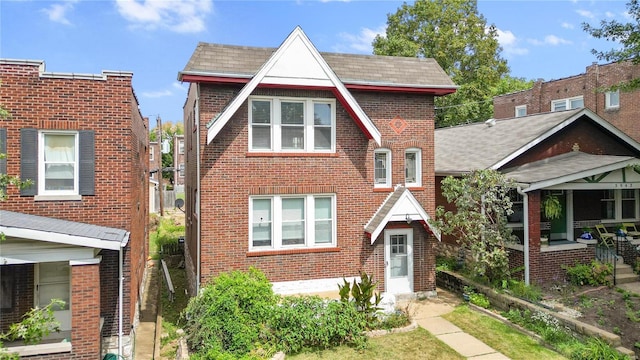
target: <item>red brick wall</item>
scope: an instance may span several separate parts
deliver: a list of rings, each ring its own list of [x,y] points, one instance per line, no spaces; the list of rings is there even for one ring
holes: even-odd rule
[[[640,141],[640,124],[635,120],[640,109],[640,90],[629,92],[620,92],[620,107],[616,109],[605,109],[605,93],[599,90],[616,84],[620,82],[640,77],[640,65],[634,65],[629,62],[587,66],[585,73],[557,80],[553,80],[545,82],[541,81],[535,83],[532,89],[511,94],[494,97],[494,117],[498,119],[514,117],[515,106],[527,104],[527,113],[531,114],[547,112],[551,110],[551,100],[568,98],[582,95],[584,99],[584,105],[626,133],[637,141]]]
[[[148,125],[141,117],[131,83],[131,76],[108,75],[105,80],[98,80],[39,77],[39,66],[0,64],[0,103],[12,114],[9,119],[0,120],[0,127],[7,129],[7,170],[9,175],[20,176],[20,128],[90,130],[95,131],[95,196],[83,196],[81,201],[34,201],[34,196],[21,196],[15,187],[8,187],[8,200],[0,204],[1,209],[123,229],[131,231],[126,260],[125,280],[127,284],[124,331],[129,334],[139,286],[147,255],[148,189]],[[117,289],[117,258],[106,254],[100,267],[102,286],[109,295],[111,287]],[[109,313],[117,305],[117,301],[107,302],[103,294],[101,301],[102,312]],[[116,335],[106,323],[104,335]]]
[[[373,188],[373,151],[378,145],[367,139],[344,108],[337,103],[336,154],[320,156],[247,156],[248,142],[248,117],[247,101],[243,104],[211,144],[206,145],[206,123],[227,104],[240,87],[201,85],[200,90],[201,182],[202,281],[206,281],[219,272],[256,266],[265,272],[271,281],[279,281],[350,276],[356,276],[363,270],[374,274],[377,279],[383,281],[383,238],[378,239],[372,247],[363,227],[390,193],[391,189],[380,191]],[[337,248],[322,250],[290,250],[283,252],[248,253],[248,207],[249,195],[305,193],[328,192],[336,194],[337,208]],[[392,150],[392,184],[404,183],[404,149],[411,147],[422,147],[423,188],[411,190],[430,215],[435,210],[433,154],[433,98],[425,95],[353,92],[354,96],[382,134],[383,146]],[[425,232],[418,227],[414,233],[415,255],[424,255],[414,265],[425,264],[423,270],[428,273],[433,266],[434,252]],[[254,94],[297,97],[333,98],[332,92],[304,90],[257,89]],[[422,271],[415,271],[415,291],[435,290],[435,278],[427,278]],[[396,134],[388,123],[397,116],[402,117],[409,124],[401,134]],[[188,229],[187,233],[190,249],[196,247],[194,229]],[[187,147],[196,139],[188,135]],[[185,132],[189,134],[193,130],[185,123]],[[193,191],[195,182],[190,182],[188,188]],[[195,156],[187,153],[188,163]]]
[[[94,321],[100,316],[100,309],[96,305],[96,301],[100,296],[100,287],[99,264],[91,265],[76,265],[71,267],[72,277],[71,281],[72,301],[72,328],[71,341],[73,348],[73,359],[89,359],[93,360],[100,357],[100,342],[95,340],[100,338],[99,322]]]
[[[34,306],[34,264],[22,264],[18,265],[0,265],[0,276],[13,276],[13,289],[14,293],[13,306],[11,310],[3,310],[0,314],[0,332],[6,332],[10,325],[22,320],[22,316]]]

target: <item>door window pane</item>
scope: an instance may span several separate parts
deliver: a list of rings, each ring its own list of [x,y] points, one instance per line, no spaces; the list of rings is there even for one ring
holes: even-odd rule
[[[390,240],[390,277],[404,277],[408,275],[407,241],[406,235],[391,235]]]

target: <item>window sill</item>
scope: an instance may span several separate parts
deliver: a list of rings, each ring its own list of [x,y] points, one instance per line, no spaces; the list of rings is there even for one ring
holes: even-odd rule
[[[327,152],[247,152],[245,157],[338,157],[338,154],[334,152],[329,153]]]
[[[271,256],[276,255],[287,255],[296,254],[315,253],[338,252],[342,250],[337,247],[318,247],[316,248],[308,248],[286,249],[262,250],[254,251],[250,251],[246,253],[247,257]]]
[[[34,201],[78,201],[82,200],[82,196],[80,195],[35,195],[34,197]]]
[[[21,357],[28,356],[42,355],[64,353],[70,353],[72,350],[72,346],[70,342],[60,342],[56,343],[51,343],[34,345],[18,346],[12,346],[5,349],[10,353],[18,353]]]
[[[405,185],[406,188],[412,191],[423,191],[426,189],[422,186],[418,185]]]
[[[374,187],[373,191],[376,192],[390,192],[394,191],[393,187]]]

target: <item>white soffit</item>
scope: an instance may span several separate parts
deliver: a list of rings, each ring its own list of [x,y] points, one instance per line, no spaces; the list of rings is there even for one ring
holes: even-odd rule
[[[258,85],[262,83],[266,84],[298,86],[323,87],[335,87],[346,103],[345,105],[351,108],[356,117],[356,121],[360,122],[369,134],[380,146],[381,142],[381,134],[369,118],[310,41],[298,25],[282,44],[263,65],[260,69],[223,111],[208,129],[207,138],[207,144],[212,141]]]

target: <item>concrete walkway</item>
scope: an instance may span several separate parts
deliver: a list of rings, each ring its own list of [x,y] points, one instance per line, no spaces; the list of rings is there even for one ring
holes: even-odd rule
[[[474,337],[466,333],[450,322],[440,316],[452,312],[461,301],[458,297],[451,293],[442,289],[438,289],[438,294],[437,298],[411,302],[409,310],[417,324],[431,333],[437,338],[468,359],[481,360],[499,360],[510,359]]]
[[[159,262],[151,260],[147,262],[147,275],[145,279],[144,286],[143,296],[140,307],[140,322],[136,328],[133,360],[150,360],[154,359],[154,353],[156,346],[156,324],[158,312],[159,288],[159,275],[158,270]]]

